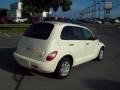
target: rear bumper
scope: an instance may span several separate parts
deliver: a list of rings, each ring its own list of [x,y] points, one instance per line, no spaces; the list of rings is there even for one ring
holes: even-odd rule
[[[56,62],[44,62],[32,59],[19,54],[15,52],[14,54],[13,52],[13,55],[15,58],[18,64],[20,64],[22,66],[27,68],[36,70],[41,72],[50,73],[54,72],[56,68],[57,64]]]

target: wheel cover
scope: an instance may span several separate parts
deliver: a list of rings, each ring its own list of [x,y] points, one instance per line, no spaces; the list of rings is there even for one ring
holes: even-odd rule
[[[61,66],[60,71],[61,76],[67,76],[69,73],[71,67],[70,62],[66,61],[64,62],[63,62]]]

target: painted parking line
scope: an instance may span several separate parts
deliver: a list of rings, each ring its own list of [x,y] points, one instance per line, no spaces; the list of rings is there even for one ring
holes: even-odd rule
[[[4,33],[5,36],[9,38],[12,36],[6,33]]]
[[[10,35],[9,34],[0,32],[0,36],[3,35],[1,36],[5,36],[9,38],[12,36]]]

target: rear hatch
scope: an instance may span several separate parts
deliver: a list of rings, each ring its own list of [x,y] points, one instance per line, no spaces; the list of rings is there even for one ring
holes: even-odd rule
[[[43,59],[43,55],[44,57],[48,44],[49,46],[49,39],[48,39],[51,33],[53,28],[54,28],[54,25],[49,23],[36,23],[38,24],[31,25],[26,31],[20,41],[17,47],[16,53],[17,53],[24,56],[28,57],[35,60],[39,60],[42,61]]]

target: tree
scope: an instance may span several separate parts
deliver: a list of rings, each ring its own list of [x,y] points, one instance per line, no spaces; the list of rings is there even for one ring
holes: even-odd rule
[[[41,12],[45,10],[48,11],[50,8],[50,2],[52,1],[48,0],[21,0],[23,3],[23,9],[28,11],[37,12]]]
[[[53,7],[53,11],[57,12],[58,8],[61,7],[63,11],[64,12],[70,10],[70,6],[72,5],[72,1],[70,0],[21,0],[23,3],[23,9],[31,13],[31,12],[34,13],[42,13],[44,11],[49,11],[51,7],[52,9]]]
[[[70,0],[52,0],[52,5],[53,11],[57,12],[55,11],[57,11],[59,7],[61,7],[63,12],[70,10],[72,3],[72,1]]]
[[[56,13],[60,5],[59,4],[59,0],[55,0],[57,1],[53,0],[52,2],[52,6],[54,13],[55,11],[55,16],[56,18]]]
[[[23,10],[27,11],[25,12],[33,13],[37,13],[42,10],[40,9],[35,5],[35,3],[36,5],[35,0],[21,0],[23,3]]]
[[[63,0],[62,5],[62,11],[65,12],[71,9],[71,7],[70,7],[72,4],[73,3],[69,0]]]

